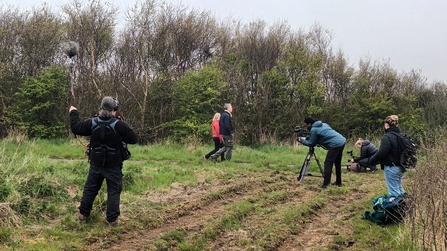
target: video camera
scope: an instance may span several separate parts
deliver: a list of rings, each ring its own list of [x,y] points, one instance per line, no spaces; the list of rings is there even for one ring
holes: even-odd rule
[[[295,132],[297,136],[297,141],[299,138],[304,139],[309,139],[309,132],[306,130],[304,130],[298,126],[297,125],[294,129],[294,133]]]
[[[348,154],[353,158],[354,158],[353,154],[353,150],[349,150],[348,152],[347,150],[347,154]]]
[[[347,150],[347,154],[349,154],[351,158],[352,159],[356,158],[353,154],[353,150],[349,150],[348,152]],[[349,158],[347,162],[350,162],[350,160]]]

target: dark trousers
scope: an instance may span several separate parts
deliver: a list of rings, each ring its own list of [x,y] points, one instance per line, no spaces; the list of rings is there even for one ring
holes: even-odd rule
[[[214,147],[214,149],[207,154],[205,156],[206,159],[209,159],[211,155],[215,153],[222,147],[223,147],[223,142],[220,142],[220,139],[217,137],[213,137]],[[224,153],[222,153],[221,156],[221,161],[224,161]]]
[[[218,156],[223,154],[226,153],[225,158],[225,160],[231,160],[232,156],[234,141],[233,135],[222,135],[223,139],[223,147],[222,147],[215,153],[210,156],[214,159],[217,159]]]
[[[342,147],[331,149],[328,150],[324,164],[324,181],[323,185],[329,185],[331,181],[332,169],[335,164],[336,177],[336,179],[335,183],[340,185],[342,184],[341,173],[341,164],[344,146],[344,144]]]
[[[368,162],[368,158],[364,158],[360,160],[357,163],[361,166],[365,168],[370,168],[372,170],[376,169],[376,166],[374,165],[370,165]]]
[[[114,222],[120,214],[120,196],[122,189],[122,165],[114,167],[101,167],[90,165],[88,177],[84,187],[83,195],[81,201],[79,208],[81,214],[88,217],[90,215],[93,205],[93,203],[101,187],[105,178],[107,187],[107,211],[106,213],[108,222]]]

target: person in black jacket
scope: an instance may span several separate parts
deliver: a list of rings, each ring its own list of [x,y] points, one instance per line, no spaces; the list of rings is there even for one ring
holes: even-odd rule
[[[374,165],[370,165],[368,162],[370,157],[374,155],[378,150],[378,148],[372,143],[368,140],[364,140],[360,137],[355,144],[356,148],[360,148],[360,156],[354,158],[349,160],[352,163],[358,163],[361,167],[370,169],[370,172],[374,172],[377,171],[377,167]]]
[[[81,121],[76,107],[72,106],[69,109],[71,131],[76,135],[85,136],[90,136],[90,149],[89,154],[90,166],[79,208],[80,215],[79,219],[82,223],[89,217],[92,209],[94,200],[100,189],[105,178],[107,185],[107,213],[106,211],[107,220],[111,226],[117,226],[119,222],[118,217],[120,214],[119,203],[120,205],[120,196],[122,189],[122,173],[123,159],[120,153],[122,146],[122,142],[129,144],[134,144],[138,142],[138,137],[132,128],[125,122],[116,118],[116,114],[118,107],[118,101],[114,98],[106,96],[102,100],[98,119],[92,118]],[[107,123],[116,122],[114,127],[116,132],[110,129],[104,131],[104,137],[101,137],[101,129],[97,129],[93,130],[92,124],[98,121]],[[101,152],[102,148],[102,139],[107,147],[107,151]]]
[[[223,139],[223,144],[225,145],[216,152],[210,156],[212,159],[215,163],[217,159],[221,154],[225,153],[225,160],[231,160],[232,156],[233,147],[234,141],[233,131],[232,118],[232,106],[229,102],[224,105],[224,111],[221,115],[219,122],[219,132]]]
[[[390,115],[385,119],[384,123],[385,133],[381,140],[381,143],[378,151],[369,160],[369,164],[373,165],[379,163],[381,164],[381,168],[384,169],[384,175],[387,187],[388,193],[395,196],[401,196],[405,195],[405,193],[402,184],[403,176],[405,169],[398,165],[400,156],[398,146],[398,137],[391,132],[399,133],[400,135],[401,131],[398,125],[398,116],[394,115]]]

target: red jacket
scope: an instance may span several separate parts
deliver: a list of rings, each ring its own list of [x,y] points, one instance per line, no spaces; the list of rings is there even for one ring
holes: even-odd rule
[[[222,143],[222,137],[219,133],[219,120],[213,120],[211,126],[212,124],[212,131],[213,137],[218,137]]]

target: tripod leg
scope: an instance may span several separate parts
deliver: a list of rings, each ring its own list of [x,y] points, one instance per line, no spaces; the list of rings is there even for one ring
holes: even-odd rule
[[[321,172],[323,179],[324,177],[324,172],[319,160],[316,156],[315,153],[313,154],[318,166],[320,170],[320,174]]]
[[[311,157],[312,156],[310,152],[309,152],[306,157],[303,163],[302,167],[300,171],[300,173],[297,179],[298,181],[303,182],[304,180],[304,176],[306,176],[308,171],[309,166]]]

